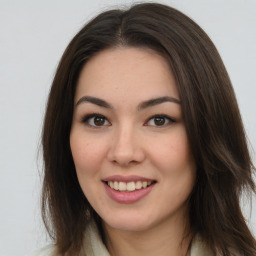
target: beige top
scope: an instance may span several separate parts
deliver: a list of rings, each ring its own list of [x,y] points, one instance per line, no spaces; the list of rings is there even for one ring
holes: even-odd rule
[[[99,234],[95,224],[93,223],[87,227],[85,234],[85,245],[83,249],[85,255],[88,256],[110,256],[110,255],[102,241]],[[213,256],[213,254],[205,245],[197,235],[193,240],[191,248],[190,256]],[[50,245],[28,256],[57,256],[53,254],[54,250],[54,245]]]

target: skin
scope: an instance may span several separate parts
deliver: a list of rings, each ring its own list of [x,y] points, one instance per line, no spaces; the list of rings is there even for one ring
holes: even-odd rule
[[[179,96],[172,73],[168,64],[164,58],[150,49],[121,47],[102,51],[89,60],[82,70],[78,82],[74,101],[75,103],[72,127],[70,137],[70,144],[79,182],[82,189],[89,202],[102,219],[107,239],[107,247],[112,256],[145,255],[186,255],[191,238],[189,231],[188,212],[188,204],[187,200],[193,188],[196,174],[196,167],[190,150],[179,101]],[[112,175],[119,175],[123,176],[136,175],[151,179],[156,182],[149,194],[134,203],[125,204],[114,201],[106,192],[103,180]],[[140,106],[144,102],[159,97],[170,97],[176,99],[176,102],[167,101],[151,106]],[[110,104],[111,109],[85,100],[80,99],[86,96],[95,97],[101,99]],[[96,113],[103,115],[97,123],[95,117],[85,118],[86,116]],[[153,115],[168,115],[172,120],[162,117],[160,124]]]

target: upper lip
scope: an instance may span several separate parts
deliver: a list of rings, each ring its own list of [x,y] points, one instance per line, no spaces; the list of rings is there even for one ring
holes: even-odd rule
[[[103,181],[113,181],[124,182],[128,182],[135,181],[133,182],[140,181],[147,181],[151,182],[155,181],[155,180],[148,178],[135,175],[124,176],[122,175],[111,175],[113,176],[109,176],[103,179]]]

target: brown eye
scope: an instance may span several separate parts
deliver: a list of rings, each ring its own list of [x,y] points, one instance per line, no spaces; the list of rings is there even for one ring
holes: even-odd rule
[[[101,117],[98,116],[98,117],[93,118],[93,122],[95,126],[103,126],[105,122],[105,118]]]
[[[109,126],[110,124],[110,123],[103,115],[97,114],[91,114],[83,118],[82,122],[88,126],[94,127]]]
[[[166,115],[156,115],[154,116],[149,119],[148,120],[146,124],[146,126],[147,126],[160,127],[158,128],[164,127],[173,123],[176,122],[174,119]]]
[[[165,118],[161,117],[155,117],[154,120],[154,124],[157,126],[161,126],[165,124]]]

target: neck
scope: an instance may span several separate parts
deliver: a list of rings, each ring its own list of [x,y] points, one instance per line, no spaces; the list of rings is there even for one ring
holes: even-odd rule
[[[106,245],[111,256],[138,256],[144,255],[151,256],[155,255],[168,256],[188,256],[189,247],[192,238],[192,234],[189,230],[188,225],[184,225],[184,219],[183,222],[176,220],[170,226],[165,222],[159,225],[150,228],[146,230],[138,231],[127,231],[115,229],[111,227],[106,224],[103,225],[104,231],[106,235]]]

